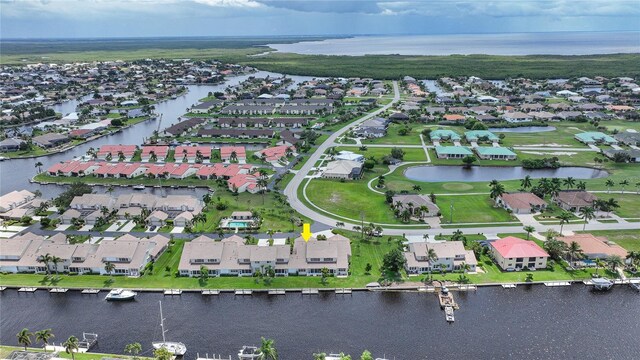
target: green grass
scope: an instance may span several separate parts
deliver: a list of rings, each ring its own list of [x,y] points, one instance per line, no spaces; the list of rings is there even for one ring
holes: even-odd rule
[[[488,195],[466,195],[464,196],[438,196],[436,200],[442,214],[442,224],[449,224],[451,212],[450,204],[453,202],[453,223],[481,223],[518,221],[505,210],[494,206],[494,202],[490,199]]]
[[[11,152],[0,152],[0,155],[4,157],[11,158],[27,157],[36,156],[41,156],[50,153],[46,150],[37,146],[33,145],[31,149],[29,150],[22,151],[22,150]]]
[[[595,236],[604,236],[608,238],[608,240],[612,241],[626,249],[628,251],[640,251],[640,231],[636,230],[596,230],[590,231],[577,231],[580,233],[589,233]]]
[[[619,203],[620,207],[614,211],[615,214],[623,218],[640,218],[640,195],[633,192],[623,194],[596,194],[600,199],[607,200],[611,198],[615,199]]]
[[[415,124],[409,124],[407,126],[410,130],[408,134],[404,135],[400,135],[399,132],[400,129],[405,128],[404,124],[391,123],[388,128],[387,133],[384,137],[372,139],[364,139],[362,142],[365,144],[386,144],[409,145],[421,145],[421,143],[419,135],[424,127],[422,126],[418,126]]]

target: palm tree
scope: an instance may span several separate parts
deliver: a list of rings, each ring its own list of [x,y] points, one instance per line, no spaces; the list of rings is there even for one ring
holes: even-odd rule
[[[430,262],[429,271],[429,278],[432,279],[432,273],[433,265],[430,263],[432,262],[438,260],[438,257],[434,249],[428,247],[428,243],[427,246],[427,260]]]
[[[43,172],[41,170],[41,167],[44,165],[39,161],[35,163],[35,167],[38,169],[38,173],[39,173]]]
[[[16,336],[19,344],[23,345],[24,347],[24,351],[27,351],[27,346],[31,345],[31,338],[33,334],[26,328],[25,328],[19,332]]]
[[[526,226],[523,228],[526,233],[527,233],[527,240],[529,240],[530,236],[531,233],[535,231],[535,228],[532,226]]]
[[[625,179],[626,180],[624,180],[619,183],[622,187],[622,194],[624,194],[625,188],[625,187],[629,185],[629,181]]]
[[[265,201],[265,197],[264,197],[267,187],[268,184],[266,179],[262,178],[260,178],[257,180],[257,184],[260,189],[261,194],[262,196],[263,204],[264,206]]]
[[[270,339],[265,339],[263,336],[261,339],[262,342],[260,348],[260,354],[258,359],[261,360],[277,360],[278,358],[277,350],[276,349],[274,340]]]
[[[603,263],[601,259],[600,258],[596,258],[595,261],[595,267],[596,271],[595,273],[596,277],[598,275],[598,271],[603,265]]]
[[[585,191],[586,189],[586,182],[582,181],[581,181],[577,183],[576,187],[578,190]]]
[[[595,210],[591,207],[584,207],[580,209],[580,213],[581,217],[584,221],[583,230],[585,230],[587,222],[595,217]]]
[[[490,197],[495,200],[506,192],[505,189],[504,185],[500,183],[497,183],[493,186],[492,187],[490,193]]]
[[[605,184],[607,187],[607,193],[609,193],[611,188],[612,187],[616,184],[610,179],[609,179],[607,180],[606,180]]]
[[[35,341],[38,342],[42,342],[45,349],[48,344],[48,342],[50,339],[55,337],[53,333],[52,334],[52,329],[43,329],[45,330],[36,331],[35,334]]]
[[[414,185],[413,188],[414,191],[419,192],[420,192],[422,188],[421,187],[420,185]]]
[[[608,257],[607,256],[606,261],[607,265],[610,267],[613,272],[615,272],[617,268],[622,266],[624,263],[621,257],[617,255],[612,255]]]
[[[569,245],[567,249],[567,253],[570,257],[571,259],[570,266],[573,267],[573,263],[575,258],[580,258],[582,255],[583,251],[578,243],[574,241],[572,241]]]
[[[230,161],[237,161],[238,157],[237,159],[237,153],[235,150],[231,152],[230,157]]]
[[[36,260],[39,261],[37,262],[44,263],[45,267],[45,272],[46,270],[47,275],[51,275],[50,273],[49,262],[51,262],[52,258],[52,256],[48,253],[44,254],[46,255],[42,255]]]
[[[560,231],[560,235],[562,235],[563,225],[566,223],[568,223],[572,216],[572,214],[566,211],[562,211],[557,217],[560,221],[560,227],[561,225]]]
[[[106,261],[104,265],[104,268],[108,275],[111,275],[115,270],[115,264],[109,261]]]
[[[526,175],[522,180],[521,178],[521,187],[525,190],[530,187],[532,186],[531,178],[530,175]]]
[[[78,351],[79,347],[79,343],[78,338],[74,336],[71,336],[62,344],[65,349],[66,354],[67,353],[72,355],[72,360],[75,360],[75,356],[74,353]]]
[[[51,258],[51,262],[53,263],[56,276],[58,276],[58,264],[63,261],[60,257],[56,256],[52,256]]]
[[[572,177],[567,177],[563,182],[564,185],[566,186],[567,190],[572,188],[575,184],[575,179]]]
[[[619,203],[618,202],[615,198],[610,198],[610,199],[606,201],[606,205],[608,212],[607,211],[607,216],[609,216],[609,212],[620,207]]]

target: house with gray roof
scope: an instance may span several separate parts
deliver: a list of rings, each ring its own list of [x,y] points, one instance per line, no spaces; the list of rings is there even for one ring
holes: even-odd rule
[[[430,272],[439,271],[444,268],[447,271],[452,271],[461,270],[468,265],[467,271],[472,272],[476,272],[477,260],[472,250],[466,250],[462,241],[445,241],[443,242],[412,242],[408,244],[408,251],[403,253],[406,261],[405,266],[407,273],[412,274],[422,274]],[[434,250],[437,259],[429,259],[428,254],[430,250]]]

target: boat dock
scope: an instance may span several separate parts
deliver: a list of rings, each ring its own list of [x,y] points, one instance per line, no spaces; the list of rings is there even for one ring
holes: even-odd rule
[[[205,289],[201,291],[202,296],[203,295],[219,295],[220,293],[220,291],[219,290],[215,290]]]
[[[335,290],[335,294],[340,294],[345,295],[347,294],[352,295],[352,289],[350,288],[344,288],[340,289],[337,289]]]
[[[505,289],[512,289],[516,288],[517,285],[515,284],[502,284],[502,287]]]
[[[101,291],[98,289],[84,289],[80,292],[83,294],[97,294]]]
[[[269,290],[268,293],[270,295],[285,295],[285,290],[283,289],[272,289],[274,290]]]
[[[62,288],[53,288],[49,290],[49,293],[65,293],[70,289]]]
[[[566,281],[559,281],[555,282],[544,282],[544,285],[548,287],[553,287],[566,286],[570,286],[571,284],[570,282]]]
[[[319,294],[319,290],[317,289],[302,289],[302,295],[317,295]]]
[[[240,296],[252,295],[252,290],[235,290],[235,295],[242,295]]]
[[[18,289],[18,292],[27,292],[32,293],[38,290],[37,289],[36,287],[23,287]]]
[[[449,292],[442,292],[438,294],[438,296],[441,308],[451,307],[454,309],[459,309],[458,305],[455,301],[451,293]]]
[[[166,289],[168,290],[164,290],[164,292],[163,292],[165,296],[181,295],[182,294],[182,290],[176,289]]]
[[[78,342],[78,348],[87,350],[88,352],[98,341],[98,335],[94,333],[85,333],[83,332],[82,338],[83,339]]]
[[[209,354],[205,354],[205,356],[203,357],[199,355],[199,352],[196,357],[196,360],[232,360],[232,357],[230,356],[227,358],[223,358],[222,356],[213,354],[212,357],[209,357]]]

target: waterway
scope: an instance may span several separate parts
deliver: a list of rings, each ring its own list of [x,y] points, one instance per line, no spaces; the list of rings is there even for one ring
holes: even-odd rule
[[[261,71],[254,73],[228,78],[225,82],[217,85],[189,85],[187,93],[177,98],[155,104],[155,111],[158,115],[158,119],[142,122],[117,133],[88,142],[64,152],[35,158],[6,160],[0,163],[0,195],[15,190],[27,189],[33,191],[39,189],[45,198],[53,197],[64,190],[65,186],[32,184],[28,182],[37,172],[35,165],[38,161],[43,164],[42,168],[45,169],[58,162],[65,161],[84,155],[90,147],[97,148],[105,144],[141,144],[145,138],[151,136],[154,130],[163,129],[180,121],[180,117],[185,113],[187,108],[198,102],[198,100],[207,96],[209,92],[222,91],[228,86],[234,86],[252,76],[257,77],[279,77],[283,74]],[[79,101],[72,100],[52,107],[54,110],[65,115],[74,111]],[[312,79],[313,77],[286,75],[297,83]]]
[[[194,359],[197,353],[232,355],[243,345],[259,344],[261,335],[274,339],[282,359],[310,359],[313,352],[343,352],[358,355],[366,348],[381,357],[384,353],[388,359],[494,359],[516,358],[539,359],[563,358],[572,359],[635,359],[640,351],[640,296],[628,287],[617,287],[606,293],[596,293],[581,285],[553,288],[538,285],[506,290],[499,287],[481,288],[476,292],[454,294],[461,308],[455,312],[456,322],[448,325],[433,293],[355,293],[351,296],[328,294],[304,297],[298,293],[281,296],[256,295],[243,297],[226,294],[208,297],[195,293],[166,298],[161,293],[141,293],[134,303],[116,303],[103,301],[106,291],[97,295],[81,295],[78,291],[54,295],[41,290],[32,294],[19,293],[15,290],[5,290],[0,296],[0,343],[17,346],[15,334],[25,327],[33,331],[45,328],[52,328],[58,342],[83,332],[99,333],[99,345],[94,352],[121,353],[126,343],[140,342],[148,356],[151,342],[160,338],[158,301],[162,300],[168,339],[182,341],[189,347],[185,359]]]
[[[576,179],[588,179],[608,177],[609,173],[603,170],[584,167],[563,167],[556,169],[526,169],[518,167],[477,166],[469,168],[458,166],[414,166],[406,169],[404,175],[411,180],[429,182],[442,182],[453,181],[478,182],[495,180],[502,181],[522,179],[526,174],[535,179],[542,178],[561,178],[572,177]]]
[[[554,32],[532,33],[420,35],[414,36],[358,36],[349,38],[329,39],[318,41],[304,41],[286,44],[269,44],[268,46],[280,52],[301,54],[362,56],[363,55],[443,55],[460,54],[464,55],[475,54],[500,55],[540,55],[544,54],[561,55],[577,55],[631,53],[640,53],[640,38],[637,30],[627,32]]]

